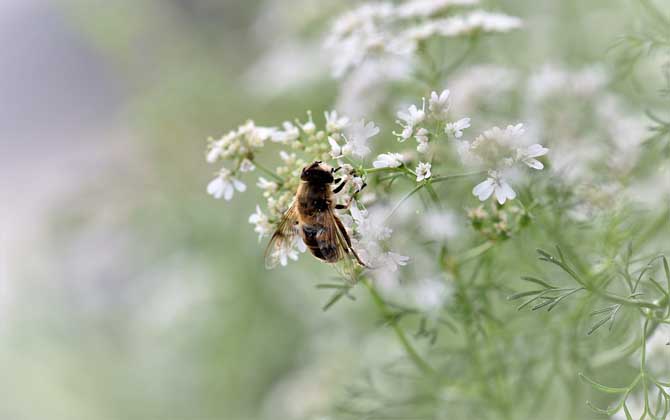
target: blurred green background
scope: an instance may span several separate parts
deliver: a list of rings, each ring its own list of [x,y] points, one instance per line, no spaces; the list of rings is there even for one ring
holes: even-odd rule
[[[219,135],[251,118],[261,125],[276,125],[312,109],[321,119],[321,110],[331,108],[338,92],[318,45],[332,18],[355,2],[328,0],[140,0],[62,0],[5,0],[0,8],[2,139],[0,156],[2,196],[0,291],[0,419],[286,419],[321,418],[342,390],[373,361],[397,356],[400,351],[390,335],[379,327],[374,309],[366,297],[321,311],[326,296],[313,288],[329,272],[308,257],[284,270],[265,271],[262,262],[262,247],[247,220],[261,194],[251,190],[229,203],[212,200],[204,191],[213,169],[204,163],[205,138]],[[490,0],[482,4],[524,18],[526,28],[478,51],[480,58],[526,70],[550,61],[578,67],[596,62],[613,63],[606,49],[630,27],[633,2],[622,0]],[[632,102],[646,98],[644,89],[629,83],[620,85]]]

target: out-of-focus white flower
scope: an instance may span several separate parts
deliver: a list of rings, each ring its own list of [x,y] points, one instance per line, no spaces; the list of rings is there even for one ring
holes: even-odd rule
[[[355,227],[357,234],[352,238],[352,242],[361,259],[376,270],[388,271],[392,272],[397,270],[399,266],[403,266],[408,263],[409,257],[403,256],[395,252],[385,249],[381,242],[388,240],[392,234],[392,230],[383,224],[382,218],[374,217],[370,217],[367,210],[359,209],[357,204],[354,200],[350,207],[351,218],[342,218],[343,223],[347,226]]]
[[[391,168],[400,167],[403,163],[403,158],[402,154],[396,153],[387,153],[378,155],[375,161],[373,161],[373,168]]]
[[[272,133],[271,138],[272,142],[285,143],[283,144],[289,143],[298,139],[300,135],[299,129],[294,124],[289,121],[285,121],[282,125],[283,127],[283,131],[278,130]]]
[[[427,153],[429,149],[429,131],[422,127],[417,130],[415,137],[417,141],[417,151],[420,153]]]
[[[379,256],[375,262],[374,267],[382,267],[393,272],[397,271],[400,266],[405,266],[410,262],[410,257],[406,256],[390,251],[384,253]]]
[[[313,121],[311,111],[307,111],[308,119],[308,121],[301,125],[302,130],[308,135],[312,135],[316,131],[316,127]]]
[[[448,89],[444,89],[438,96],[437,92],[433,91],[431,93],[429,101],[429,111],[437,118],[446,118],[450,107],[449,98],[450,92]]]
[[[273,228],[269,221],[268,217],[263,213],[258,205],[256,207],[256,212],[250,215],[248,219],[248,223],[255,225],[254,230],[256,232],[259,234],[259,242],[263,236],[269,235],[272,231]]]
[[[456,216],[452,212],[431,210],[427,212],[419,218],[421,229],[424,235],[428,238],[436,240],[441,240],[450,239],[456,237],[459,231],[459,222]]]
[[[446,124],[445,129],[445,133],[456,138],[461,138],[463,134],[463,130],[471,126],[471,118],[462,118],[455,122],[451,122]]]
[[[431,164],[429,163],[419,162],[417,167],[415,171],[417,176],[416,179],[417,183],[422,181],[430,178],[431,176]]]
[[[517,159],[525,164],[530,167],[534,169],[540,170],[544,168],[543,164],[535,158],[546,155],[550,149],[544,147],[539,144],[534,144],[524,148],[517,148]]]
[[[255,166],[252,161],[247,158],[244,158],[240,164],[239,168],[241,172],[250,172],[254,170],[255,170]]]
[[[515,125],[508,125],[504,130],[498,127],[494,127],[485,131],[471,143],[463,141],[459,147],[459,152],[462,158],[471,162],[487,165],[489,169],[493,170],[511,166],[516,162],[520,161],[527,165],[537,169],[542,169],[531,159],[545,154],[549,150],[536,143],[528,147],[523,146],[523,137],[525,130],[523,124],[517,124]]]
[[[424,154],[428,152],[429,150],[429,144],[427,140],[419,139],[417,137],[418,142],[417,147],[417,152]]]
[[[210,181],[207,187],[207,192],[216,199],[224,198],[227,201],[231,200],[235,190],[243,193],[246,189],[246,185],[242,182],[232,176],[231,172],[225,168],[222,168],[217,177]]]
[[[347,131],[346,136],[346,144],[342,149],[342,154],[347,155],[348,149],[353,156],[362,157],[360,158],[367,156],[371,150],[367,143],[368,143],[369,139],[373,137],[379,133],[379,127],[375,126],[374,122],[370,121],[366,123],[363,119],[351,125]]]
[[[329,112],[327,110],[324,114],[326,121],[326,128],[327,132],[332,133],[340,132],[348,126],[349,122],[349,118],[345,116],[338,116],[337,111],[333,110]]]
[[[287,166],[291,166],[295,164],[297,157],[295,153],[289,153],[283,150],[279,152],[279,155],[281,159]]]
[[[256,185],[262,190],[266,192],[274,192],[278,189],[278,185],[276,182],[270,181],[263,177],[259,177],[258,181]]]
[[[450,294],[450,291],[443,281],[436,279],[424,279],[411,287],[411,294],[415,304],[421,311],[430,313],[439,311],[442,307]]]
[[[511,187],[501,176],[497,171],[489,171],[489,177],[484,181],[474,187],[472,191],[474,195],[478,197],[483,202],[494,194],[499,204],[504,204],[507,200],[511,200],[516,197],[516,193]]]
[[[500,66],[483,64],[469,67],[450,78],[451,102],[457,111],[467,114],[471,114],[483,105],[489,105],[494,104],[495,99],[516,87],[519,78],[516,71]]]
[[[382,224],[379,220],[368,217],[368,213],[367,210],[359,209],[355,201],[351,203],[350,209],[350,213],[362,238],[366,240],[378,241],[382,241],[387,239],[391,236],[392,230],[386,226]]]
[[[477,4],[479,0],[415,0],[399,4],[396,10],[397,15],[402,18],[424,18],[429,17],[444,11],[453,6],[468,6]]]
[[[507,32],[514,29],[520,28],[523,24],[522,20],[516,17],[500,13],[494,13],[481,10],[477,10],[467,14],[438,20],[432,22],[434,26],[435,34],[446,37],[453,37],[466,35],[476,31],[489,32]]]
[[[209,150],[206,157],[206,161],[209,163],[213,163],[218,160],[223,150],[224,144],[224,140],[219,140],[211,143]]]
[[[397,136],[399,141],[403,142],[412,136],[414,128],[417,124],[423,122],[426,116],[425,109],[425,99],[423,99],[423,104],[421,109],[418,108],[413,104],[409,107],[407,111],[400,111],[396,114],[399,119],[395,121],[404,129],[401,133],[392,132]]]

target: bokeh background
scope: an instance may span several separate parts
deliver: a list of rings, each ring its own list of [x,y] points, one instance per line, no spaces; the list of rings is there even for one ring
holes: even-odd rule
[[[252,117],[262,125],[276,125],[308,110],[330,109],[339,97],[320,46],[331,19],[354,2],[334,0],[62,0],[4,0],[0,2],[0,396],[0,419],[283,419],[322,418],[342,390],[373,361],[395,357],[400,350],[378,321],[368,298],[342,304],[325,313],[320,310],[327,296],[313,289],[325,272],[316,262],[306,258],[286,269],[268,272],[262,267],[262,247],[247,220],[260,194],[251,191],[228,203],[212,200],[204,191],[213,169],[204,163],[205,138],[221,134]],[[614,62],[607,48],[630,27],[633,2],[624,0],[490,0],[483,4],[524,18],[526,29],[508,36],[506,42],[480,51],[489,59],[525,70],[551,61],[571,65]],[[634,85],[624,85],[633,103],[639,95]]]

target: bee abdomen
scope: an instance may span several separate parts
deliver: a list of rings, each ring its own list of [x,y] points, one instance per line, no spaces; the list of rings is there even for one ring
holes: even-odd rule
[[[329,243],[326,237],[326,229],[321,225],[303,225],[302,229],[303,231],[303,239],[310,251],[316,258],[329,262],[334,262],[338,260],[338,250],[335,244]]]

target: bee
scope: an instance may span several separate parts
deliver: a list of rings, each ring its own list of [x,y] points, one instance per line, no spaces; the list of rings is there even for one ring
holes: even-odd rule
[[[343,189],[347,181],[333,176],[340,168],[333,168],[319,161],[315,161],[310,165],[303,168],[301,172],[301,181],[291,206],[283,215],[275,231],[270,240],[265,253],[265,262],[266,268],[274,268],[280,260],[280,255],[285,254],[292,248],[295,240],[300,237],[315,258],[328,263],[336,263],[342,260],[355,261],[359,266],[367,267],[352,247],[351,240],[343,224],[335,213],[335,209],[346,209],[351,205],[351,200],[346,204],[336,204],[335,195]]]

